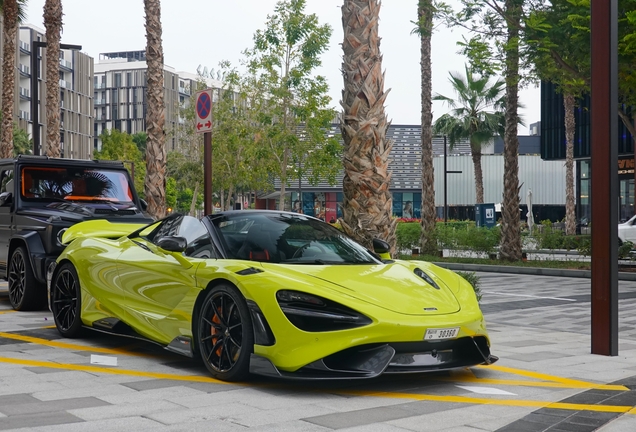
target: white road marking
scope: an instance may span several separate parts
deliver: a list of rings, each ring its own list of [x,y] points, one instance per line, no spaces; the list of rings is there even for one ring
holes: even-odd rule
[[[504,293],[487,291],[483,291],[483,293],[505,296],[526,297],[530,298],[545,299],[557,300],[564,301],[576,302],[577,300],[573,299],[554,297],[545,297],[541,296],[525,295],[518,294]]]
[[[462,386],[456,385],[456,387],[473,392],[473,393],[493,395],[516,395],[516,394],[495,388],[485,387]]]

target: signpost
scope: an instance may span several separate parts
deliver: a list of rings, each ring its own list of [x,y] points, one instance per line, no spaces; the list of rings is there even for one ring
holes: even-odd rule
[[[195,125],[196,133],[204,133],[204,214],[208,215],[212,213],[212,165],[211,161],[212,155],[211,143],[212,121],[212,89],[209,88],[196,93],[195,98],[196,103],[195,110]]]

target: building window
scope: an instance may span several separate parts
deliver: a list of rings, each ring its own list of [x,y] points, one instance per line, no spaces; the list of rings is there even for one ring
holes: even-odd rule
[[[117,87],[121,87],[121,73],[117,73],[114,75],[115,85],[113,86]]]

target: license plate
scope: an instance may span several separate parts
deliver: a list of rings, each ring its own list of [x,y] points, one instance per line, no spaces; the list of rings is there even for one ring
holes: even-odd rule
[[[426,334],[425,332],[424,340],[436,340],[453,339],[457,337],[460,327],[456,327],[454,328],[432,329],[427,329]]]

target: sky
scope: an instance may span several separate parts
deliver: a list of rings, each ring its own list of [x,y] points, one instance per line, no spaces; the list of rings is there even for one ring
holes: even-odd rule
[[[264,29],[268,14],[272,14],[277,0],[163,0],[161,4],[164,58],[165,64],[181,71],[196,73],[199,66],[218,70],[219,62],[226,60],[238,66],[242,57],[242,51],[253,46],[253,35],[257,29]],[[420,45],[418,35],[411,34],[417,14],[417,0],[385,0],[381,7],[379,30],[385,75],[385,89],[391,89],[386,102],[385,112],[394,125],[420,125],[421,108]],[[62,0],[64,13],[62,43],[82,45],[83,51],[98,61],[100,53],[122,51],[144,50],[146,45],[143,0],[110,0],[106,2],[96,2],[89,0]],[[343,34],[340,8],[343,0],[307,0],[306,13],[316,13],[321,24],[328,23],[333,30],[328,50],[322,55],[322,66],[316,71],[328,79],[333,106],[339,110],[343,84],[341,71]],[[433,35],[432,48],[433,92],[455,98],[449,79],[449,72],[463,72],[466,58],[459,54],[456,42],[463,37],[458,29],[452,30],[439,25]],[[538,87],[520,89],[520,102],[526,107],[519,110],[525,126],[519,126],[519,134],[527,135],[529,125],[540,120],[540,93]],[[44,0],[28,0],[26,23],[43,28],[42,17]],[[443,102],[433,101],[433,114],[436,119],[450,110]],[[457,0],[449,0],[449,4],[457,6]]]

